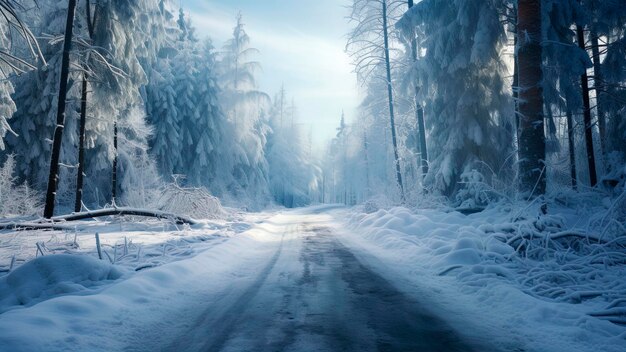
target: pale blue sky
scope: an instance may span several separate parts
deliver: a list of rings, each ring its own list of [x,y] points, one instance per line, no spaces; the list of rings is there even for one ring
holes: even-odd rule
[[[199,36],[207,35],[213,39],[216,47],[220,48],[224,40],[230,37],[237,13],[241,11],[253,46],[262,51],[259,60],[264,68],[260,76],[260,88],[273,96],[283,82],[290,96],[294,97],[298,110],[300,122],[312,126],[314,143],[319,146],[333,136],[344,108],[348,119],[352,116],[358,104],[358,88],[350,61],[344,50],[346,33],[350,30],[346,19],[348,0],[183,0],[182,4],[185,10],[191,14]]]

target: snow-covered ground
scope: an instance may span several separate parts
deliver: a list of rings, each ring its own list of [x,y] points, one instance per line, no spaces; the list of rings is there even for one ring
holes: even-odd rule
[[[2,259],[8,266],[14,254],[18,259],[12,271],[0,278],[0,343],[3,351],[79,351],[137,349],[147,350],[145,344],[150,341],[163,341],[179,330],[159,329],[159,323],[186,322],[184,318],[193,315],[199,303],[206,302],[207,295],[234,286],[248,271],[255,272],[259,257],[263,257],[276,240],[271,234],[272,225],[261,225],[256,229],[250,229],[253,224],[265,218],[270,214],[253,214],[241,219],[241,215],[233,221],[211,221],[198,226],[175,229],[171,224],[152,221],[121,223],[84,222],[77,226],[77,232],[65,233],[44,231],[5,232],[1,234]],[[103,250],[109,254],[99,261],[95,246],[95,232],[99,232]],[[43,257],[37,251],[37,241],[47,249]],[[143,341],[142,345],[134,345],[133,341]]]
[[[221,350],[228,351],[259,350],[259,346],[281,350],[302,351],[347,349],[364,351],[415,343],[405,336],[421,336],[423,348],[442,351],[465,350],[463,344],[473,345],[476,351],[622,351],[626,349],[626,328],[607,320],[619,321],[626,287],[626,273],[622,265],[605,260],[588,262],[589,270],[581,272],[582,250],[561,250],[565,242],[552,243],[544,239],[542,248],[529,241],[523,249],[515,236],[537,220],[520,217],[503,207],[468,216],[440,210],[411,210],[400,208],[363,212],[361,207],[352,209],[322,206],[294,210],[277,210],[254,214],[239,214],[229,219],[178,228],[167,222],[147,221],[111,222],[77,222],[75,231],[58,232],[42,231],[0,232],[0,264],[6,269],[0,281],[0,349],[10,351],[84,351]],[[559,227],[552,216],[538,219],[545,228],[539,233],[551,236],[575,230],[576,211],[563,210]],[[442,344],[439,349],[428,343],[424,320]],[[99,233],[105,253],[100,261],[95,248],[95,232]],[[608,310],[614,314],[597,317],[592,315]],[[32,260],[38,252],[37,242],[45,255]],[[15,253],[13,269],[7,272]]]
[[[593,240],[595,233],[588,227],[589,213],[562,207],[553,210],[560,216],[546,216],[533,219],[525,216],[537,209],[518,212],[505,205],[467,216],[456,212],[422,209],[413,211],[402,207],[375,211],[346,210],[335,214],[336,218],[343,218],[345,226],[341,238],[354,248],[360,248],[371,256],[362,258],[384,276],[399,276],[397,283],[404,282],[406,289],[423,295],[457,328],[478,338],[488,336],[505,350],[538,351],[626,351],[626,327],[624,323],[626,308],[626,270],[623,253],[611,253],[610,245],[602,246]],[[537,242],[520,242],[516,238],[525,233],[537,236]],[[588,234],[588,239],[576,237],[557,242],[571,234]],[[576,241],[585,243],[577,248]]]

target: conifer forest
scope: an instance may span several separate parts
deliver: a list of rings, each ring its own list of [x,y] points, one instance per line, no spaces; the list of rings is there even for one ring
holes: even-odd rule
[[[0,351],[486,351],[521,352],[626,351],[626,0],[605,0],[0,0]]]

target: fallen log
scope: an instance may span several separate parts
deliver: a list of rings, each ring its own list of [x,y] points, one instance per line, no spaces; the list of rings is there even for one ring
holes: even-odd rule
[[[16,222],[6,223],[0,224],[0,230],[24,230],[22,231],[31,230],[54,230],[58,231],[73,230],[73,227],[60,225],[56,225],[52,223],[38,223],[26,222],[22,223]]]
[[[185,224],[194,225],[198,222],[188,217],[154,210],[150,210],[134,208],[109,208],[107,209],[103,209],[59,216],[53,217],[51,222],[72,221],[109,216],[134,216],[149,217],[161,219],[169,219],[174,221],[178,224]]]
[[[54,217],[49,220],[45,220],[25,222],[20,222],[0,223],[0,230],[56,230],[61,231],[74,229],[71,226],[58,223],[110,216],[137,216],[171,220],[180,225],[183,224],[196,225],[197,221],[188,217],[154,210],[131,208],[109,208],[104,209],[58,216]]]

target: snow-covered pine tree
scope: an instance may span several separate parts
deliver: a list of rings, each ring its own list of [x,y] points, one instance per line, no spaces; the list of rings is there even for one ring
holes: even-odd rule
[[[26,181],[38,189],[44,189],[49,174],[51,151],[51,142],[56,121],[57,106],[63,42],[62,38],[67,17],[67,4],[54,1],[40,2],[37,16],[33,16],[37,21],[31,26],[38,29],[36,36],[51,35],[40,47],[47,64],[40,63],[38,69],[21,75],[15,79],[15,92],[13,96],[17,109],[11,121],[11,128],[17,133],[7,135],[7,153],[13,153],[16,157],[16,173],[20,181]],[[61,164],[70,166],[75,164],[77,108],[76,87],[72,86],[66,112],[64,138],[60,155]],[[61,167],[57,194],[62,198],[70,195],[64,193],[69,190],[68,167]],[[57,40],[61,34],[61,41]]]
[[[100,79],[94,82],[92,98],[95,118],[87,120],[87,143],[88,147],[86,167],[91,201],[99,200],[101,204],[112,196],[111,181],[112,171],[119,171],[119,199],[124,201],[142,187],[139,177],[153,167],[147,155],[147,138],[151,131],[145,120],[145,112],[142,88],[148,81],[141,62],[148,62],[157,55],[158,46],[150,44],[162,40],[151,31],[155,17],[145,15],[160,13],[158,3],[146,0],[131,2],[120,0],[98,0],[96,11],[99,17],[94,28],[94,45],[105,49],[110,62],[124,72],[123,77],[106,71],[102,73]],[[115,128],[116,124],[118,128],[119,150],[114,149]],[[112,170],[112,165],[117,156],[119,168]]]
[[[240,197],[249,197],[256,202],[262,202],[268,198],[267,189],[267,163],[264,155],[266,136],[262,134],[268,132],[267,123],[262,117],[262,111],[266,111],[270,103],[269,96],[258,89],[256,74],[261,64],[252,60],[253,56],[258,54],[258,50],[250,46],[250,39],[245,30],[242,15],[238,14],[232,37],[225,44],[222,50],[218,64],[220,88],[221,88],[220,101],[228,120],[235,126],[234,131],[235,143],[232,150],[233,170],[234,182],[229,185],[230,192]]]
[[[229,131],[229,126],[218,105],[218,88],[216,80],[215,55],[210,41],[204,41],[196,48],[187,48],[180,51],[175,68],[177,73],[176,78],[178,108],[181,116],[181,138],[183,147],[182,154],[185,172],[189,177],[189,181],[193,184],[206,187],[217,194],[222,194],[224,181],[232,177],[224,170],[229,170],[231,165],[227,156],[231,147],[227,143]]]
[[[425,125],[423,104],[420,101],[420,88],[417,81],[413,82],[415,94],[414,101],[415,106],[416,126],[419,143],[419,160],[421,168],[422,177],[426,176],[428,172],[428,153],[426,139]],[[411,57],[411,62],[414,66],[419,56],[416,34],[414,32],[409,38],[408,42],[409,42]],[[408,4],[409,11],[414,5],[414,0],[408,0]]]
[[[414,70],[424,100],[429,102],[426,107],[430,132],[429,146],[430,154],[430,168],[425,182],[434,190],[450,197],[459,187],[459,177],[466,171],[479,168],[482,161],[496,170],[512,149],[510,129],[505,128],[512,116],[510,95],[505,85],[506,68],[502,52],[506,43],[504,28],[500,21],[500,2],[486,1],[482,2],[465,0],[426,0],[417,4],[405,14],[398,26],[407,37],[418,33],[423,56],[418,60]]]
[[[621,0],[585,0],[583,3],[588,14],[591,44],[592,57],[594,65],[594,86],[597,98],[598,128],[604,127],[605,133],[601,133],[601,141],[604,146],[605,156],[609,159],[607,163],[609,173],[616,172],[626,160],[626,112],[624,105],[626,98],[626,47],[626,8]]]
[[[14,92],[13,84],[10,79],[12,75],[22,73],[37,68],[28,61],[35,61],[38,59],[43,59],[36,39],[25,22],[24,15],[25,6],[20,2],[13,0],[4,0],[0,9],[0,125],[0,151],[4,150],[5,145],[3,140],[7,132],[12,132],[11,128],[8,121],[16,110],[16,106],[11,96]],[[31,56],[35,60],[26,60],[20,57],[21,56],[18,52],[21,47],[30,52]]]
[[[176,104],[177,99],[176,92],[173,85],[174,81],[174,76],[172,73],[172,64],[169,58],[159,58],[150,72],[150,82],[147,88],[147,99],[146,104],[147,108],[148,120],[153,128],[154,132],[150,139],[150,152],[156,161],[159,172],[167,179],[171,175],[182,172],[182,159],[180,131],[180,118]]]
[[[321,171],[314,161],[304,153],[300,127],[295,121],[295,106],[287,104],[286,90],[282,88],[277,94],[270,110],[269,123],[271,130],[267,138],[266,155],[269,168],[269,188],[272,196],[276,202],[287,207],[295,207],[307,205],[317,198],[319,187],[318,183],[321,178]]]
[[[576,173],[576,153],[580,151],[578,140],[583,134],[583,130],[578,130],[574,122],[582,109],[580,78],[582,74],[591,63],[585,52],[576,45],[576,33],[571,27],[582,15],[577,0],[557,1],[545,1],[542,8],[545,25],[543,31],[543,64],[542,71],[544,79],[542,84],[545,108],[548,118],[557,114],[566,116],[567,142],[567,147],[569,163],[569,178],[573,187],[577,187],[578,177]],[[549,157],[547,174],[553,174],[552,181],[556,187],[559,178],[558,170],[552,169]],[[554,127],[560,123],[553,117],[548,123],[549,138],[554,138],[555,134]],[[548,147],[548,152],[555,152]],[[558,160],[558,155],[551,157]]]

